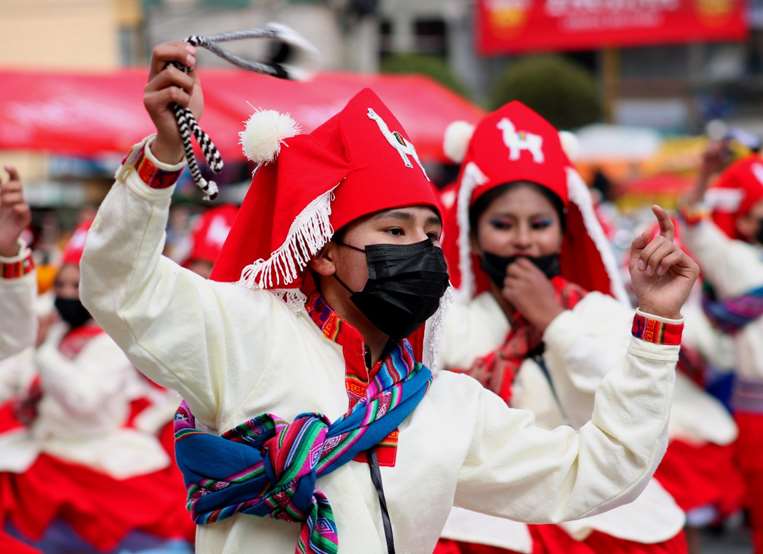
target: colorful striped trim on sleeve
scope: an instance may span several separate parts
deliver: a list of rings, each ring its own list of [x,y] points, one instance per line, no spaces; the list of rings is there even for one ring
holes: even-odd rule
[[[672,323],[649,317],[647,315],[637,312],[633,318],[632,334],[634,337],[647,342],[663,345],[680,345],[684,326],[684,323]]]
[[[32,272],[35,267],[31,252],[27,251],[26,255],[20,260],[9,262],[0,262],[0,277],[3,279],[14,279],[22,277]]]
[[[178,179],[183,169],[173,171],[169,171],[158,168],[149,158],[145,153],[145,149],[141,148],[138,158],[135,163],[135,169],[142,182],[152,189],[165,189],[171,187]]]

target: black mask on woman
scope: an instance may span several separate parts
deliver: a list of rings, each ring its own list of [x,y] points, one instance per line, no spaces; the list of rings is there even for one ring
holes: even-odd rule
[[[758,229],[756,235],[756,239],[759,244],[763,245],[763,218],[758,219]]]
[[[83,305],[79,299],[73,298],[68,298],[56,297],[54,305],[62,320],[66,322],[72,328],[76,328],[81,326],[91,319],[91,315]]]
[[[367,246],[363,249],[337,241],[337,244],[365,253],[367,258],[368,280],[362,291],[353,291],[335,274],[337,281],[351,293],[351,300],[371,323],[394,340],[399,340],[409,335],[437,311],[441,298],[449,284],[447,267],[441,248],[434,246],[430,238],[418,243],[407,245],[380,244]]]
[[[546,277],[550,279],[561,274],[559,254],[553,254],[542,256],[500,256],[487,252],[483,252],[480,258],[480,264],[482,268],[488,275],[493,283],[500,289],[502,289],[508,267],[520,258],[526,258],[542,271]]]

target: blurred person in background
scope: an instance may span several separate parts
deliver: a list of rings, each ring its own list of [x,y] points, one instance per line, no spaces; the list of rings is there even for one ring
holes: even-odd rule
[[[735,348],[737,377],[732,403],[739,432],[737,444],[737,459],[745,481],[746,495],[756,553],[763,553],[763,159],[755,148],[745,157],[729,165],[730,153],[728,140],[724,140],[710,145],[704,154],[697,184],[682,201],[681,210],[684,242],[699,262],[706,285],[703,307],[706,315],[715,327],[733,338]],[[719,174],[718,178],[710,186],[714,175]]]
[[[143,431],[132,421],[132,401],[152,394],[146,380],[136,372],[122,351],[95,323],[79,299],[79,263],[90,223],[86,221],[78,227],[64,250],[53,288],[58,321],[50,327],[39,348],[31,347],[3,360],[0,372],[0,458],[0,518],[11,535],[46,552],[69,551],[90,552],[137,547],[188,544],[194,528],[184,509],[184,488],[177,472],[170,467],[170,458],[154,434]],[[26,307],[25,317],[36,317],[33,304]],[[4,305],[9,296],[1,295],[0,304]]]

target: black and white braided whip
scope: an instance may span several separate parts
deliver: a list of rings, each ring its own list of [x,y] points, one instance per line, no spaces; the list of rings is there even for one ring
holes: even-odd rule
[[[243,69],[284,79],[299,79],[304,78],[300,69],[283,63],[290,56],[284,55],[283,50],[303,51],[313,54],[318,53],[312,45],[290,28],[276,23],[270,23],[261,28],[249,30],[225,33],[210,36],[198,35],[189,36],[185,41],[190,45],[203,48]],[[217,175],[223,168],[222,157],[212,140],[199,125],[190,109],[174,104],[172,108],[178,127],[183,145],[184,152],[194,183],[204,194],[204,200],[211,201],[218,196],[218,187],[215,182],[204,178],[194,154],[191,137],[195,138],[211,171]],[[271,61],[261,62],[247,60],[220,47],[217,43],[246,39],[260,39],[261,37],[281,42],[282,50],[279,56]],[[187,73],[191,70],[186,66],[173,62],[177,68]]]

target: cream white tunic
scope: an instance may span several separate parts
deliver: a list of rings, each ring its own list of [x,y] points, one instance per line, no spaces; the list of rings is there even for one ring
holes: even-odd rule
[[[682,229],[683,233],[682,237],[686,244],[698,261],[703,273],[703,278],[712,284],[720,298],[725,299],[740,295],[754,288],[763,286],[763,248],[729,238],[709,219],[692,226],[685,225]],[[743,328],[733,336],[736,353],[736,369],[741,380],[763,382],[763,316]]]
[[[586,424],[594,409],[595,393],[607,373],[614,368],[628,350],[628,334],[634,311],[609,297],[598,293],[589,293],[574,309],[563,312],[549,325],[544,335],[544,362],[548,371],[547,377],[535,361],[527,359],[522,365],[512,387],[512,406],[532,411],[538,424],[548,429],[567,424],[577,429]],[[649,544],[665,541],[679,533],[685,522],[684,514],[671,497],[655,480],[651,480],[645,491],[633,502],[601,514],[560,524],[572,537],[583,541],[592,531],[599,531],[622,539]],[[448,340],[444,349],[444,367],[470,367],[463,362],[492,352],[502,344],[509,329],[506,317],[491,293],[483,293],[470,302],[457,304],[451,309],[446,325]],[[453,510],[443,532],[445,538],[491,545],[526,553],[531,552],[531,539],[523,524],[507,521],[503,525],[495,518],[461,510]],[[486,330],[479,336],[474,333],[475,328]],[[464,320],[470,322],[469,328],[463,325]],[[679,374],[679,380],[688,380]]]
[[[7,279],[0,276],[0,361],[34,345],[37,325],[36,315],[34,311],[34,303],[36,296],[36,272],[33,271],[21,277]],[[27,248],[22,245],[18,256],[11,258],[0,257],[0,264],[7,263],[13,263],[23,260],[27,254]]]
[[[439,373],[415,412],[401,426],[396,466],[381,468],[397,549],[406,554],[430,554],[453,504],[522,521],[556,522],[589,515],[629,502],[642,491],[663,454],[678,348],[628,339],[628,347],[599,387],[591,420],[577,431],[568,426],[549,430],[537,426],[530,412],[508,408],[503,401],[471,378],[447,372]],[[161,256],[172,189],[150,190],[131,168],[126,168],[108,194],[89,233],[82,265],[81,293],[84,304],[139,369],[158,382],[181,393],[199,420],[213,432],[222,432],[251,417],[270,411],[290,420],[303,411],[321,412],[333,420],[341,416],[349,405],[344,383],[345,366],[339,346],[325,338],[303,308],[289,307],[271,292],[249,290],[236,284],[207,281]],[[386,549],[377,495],[365,464],[351,462],[318,481],[330,500],[337,520],[341,553],[382,554]],[[197,552],[293,554],[299,525],[241,515],[197,530]]]

